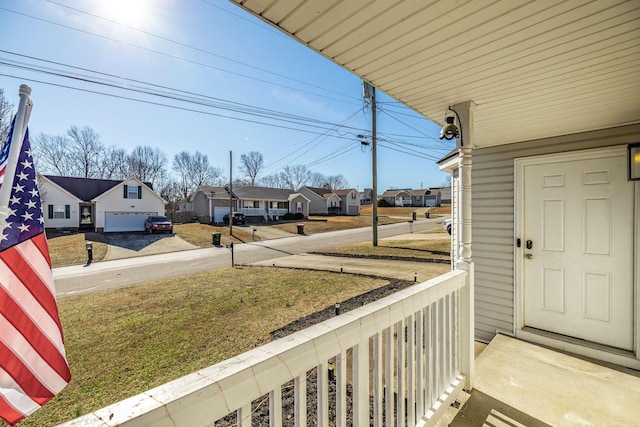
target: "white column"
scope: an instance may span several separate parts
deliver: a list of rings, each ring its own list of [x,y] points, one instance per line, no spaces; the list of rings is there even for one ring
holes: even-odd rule
[[[472,390],[474,382],[474,267],[472,257],[472,150],[474,146],[474,116],[475,104],[472,100],[452,106],[452,108],[457,114],[460,137],[456,140],[459,151],[459,175],[460,197],[458,201],[459,225],[458,233],[459,244],[455,269],[467,271],[466,286],[461,290],[460,301],[460,369],[466,380],[465,389]]]

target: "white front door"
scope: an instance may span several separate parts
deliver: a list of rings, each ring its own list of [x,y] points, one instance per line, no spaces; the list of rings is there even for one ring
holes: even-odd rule
[[[521,216],[523,226],[519,253],[521,257],[524,300],[524,326],[531,327],[631,351],[634,345],[634,287],[633,283],[634,231],[634,186],[626,179],[626,158],[624,150],[606,150],[594,156],[593,152],[585,152],[570,159],[566,155],[526,161],[520,172],[524,190],[524,204]]]

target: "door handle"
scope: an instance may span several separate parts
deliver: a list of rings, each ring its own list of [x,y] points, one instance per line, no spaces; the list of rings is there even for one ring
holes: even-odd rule
[[[525,253],[525,258],[528,259],[532,259],[533,257],[533,255],[529,253],[527,253],[526,255]]]
[[[526,243],[526,248],[530,250],[531,248],[532,250],[533,244],[532,240],[527,240]]]

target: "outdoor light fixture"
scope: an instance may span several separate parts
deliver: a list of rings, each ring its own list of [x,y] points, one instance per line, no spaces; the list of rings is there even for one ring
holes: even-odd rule
[[[445,116],[445,124],[442,128],[440,134],[440,139],[451,140],[459,135],[458,129],[454,123],[455,117],[453,116]]]
[[[628,144],[628,180],[632,181],[636,181],[640,180],[640,143]]]
[[[452,140],[452,139],[460,137],[460,147],[462,144],[462,136],[460,131],[458,127],[460,124],[460,118],[457,112],[450,107],[449,106],[447,111],[445,114],[445,124],[442,128],[440,134],[440,139]],[[457,117],[458,126],[454,123]]]

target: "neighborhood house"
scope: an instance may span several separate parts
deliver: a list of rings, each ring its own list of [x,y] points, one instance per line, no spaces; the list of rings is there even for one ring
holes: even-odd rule
[[[110,232],[121,232],[144,231],[144,220],[151,215],[164,215],[166,202],[152,190],[151,185],[132,177],[124,181],[45,175],[38,175],[38,184],[41,196],[45,228],[49,231],[54,230]]]
[[[279,220],[288,213],[298,213],[305,218],[309,216],[309,201],[305,196],[290,189],[283,189],[255,186],[223,187],[200,186],[187,203],[183,204],[184,209],[189,209],[190,218],[203,223],[222,223],[225,215],[229,213],[231,203],[234,212],[242,212],[249,222],[263,222]]]

